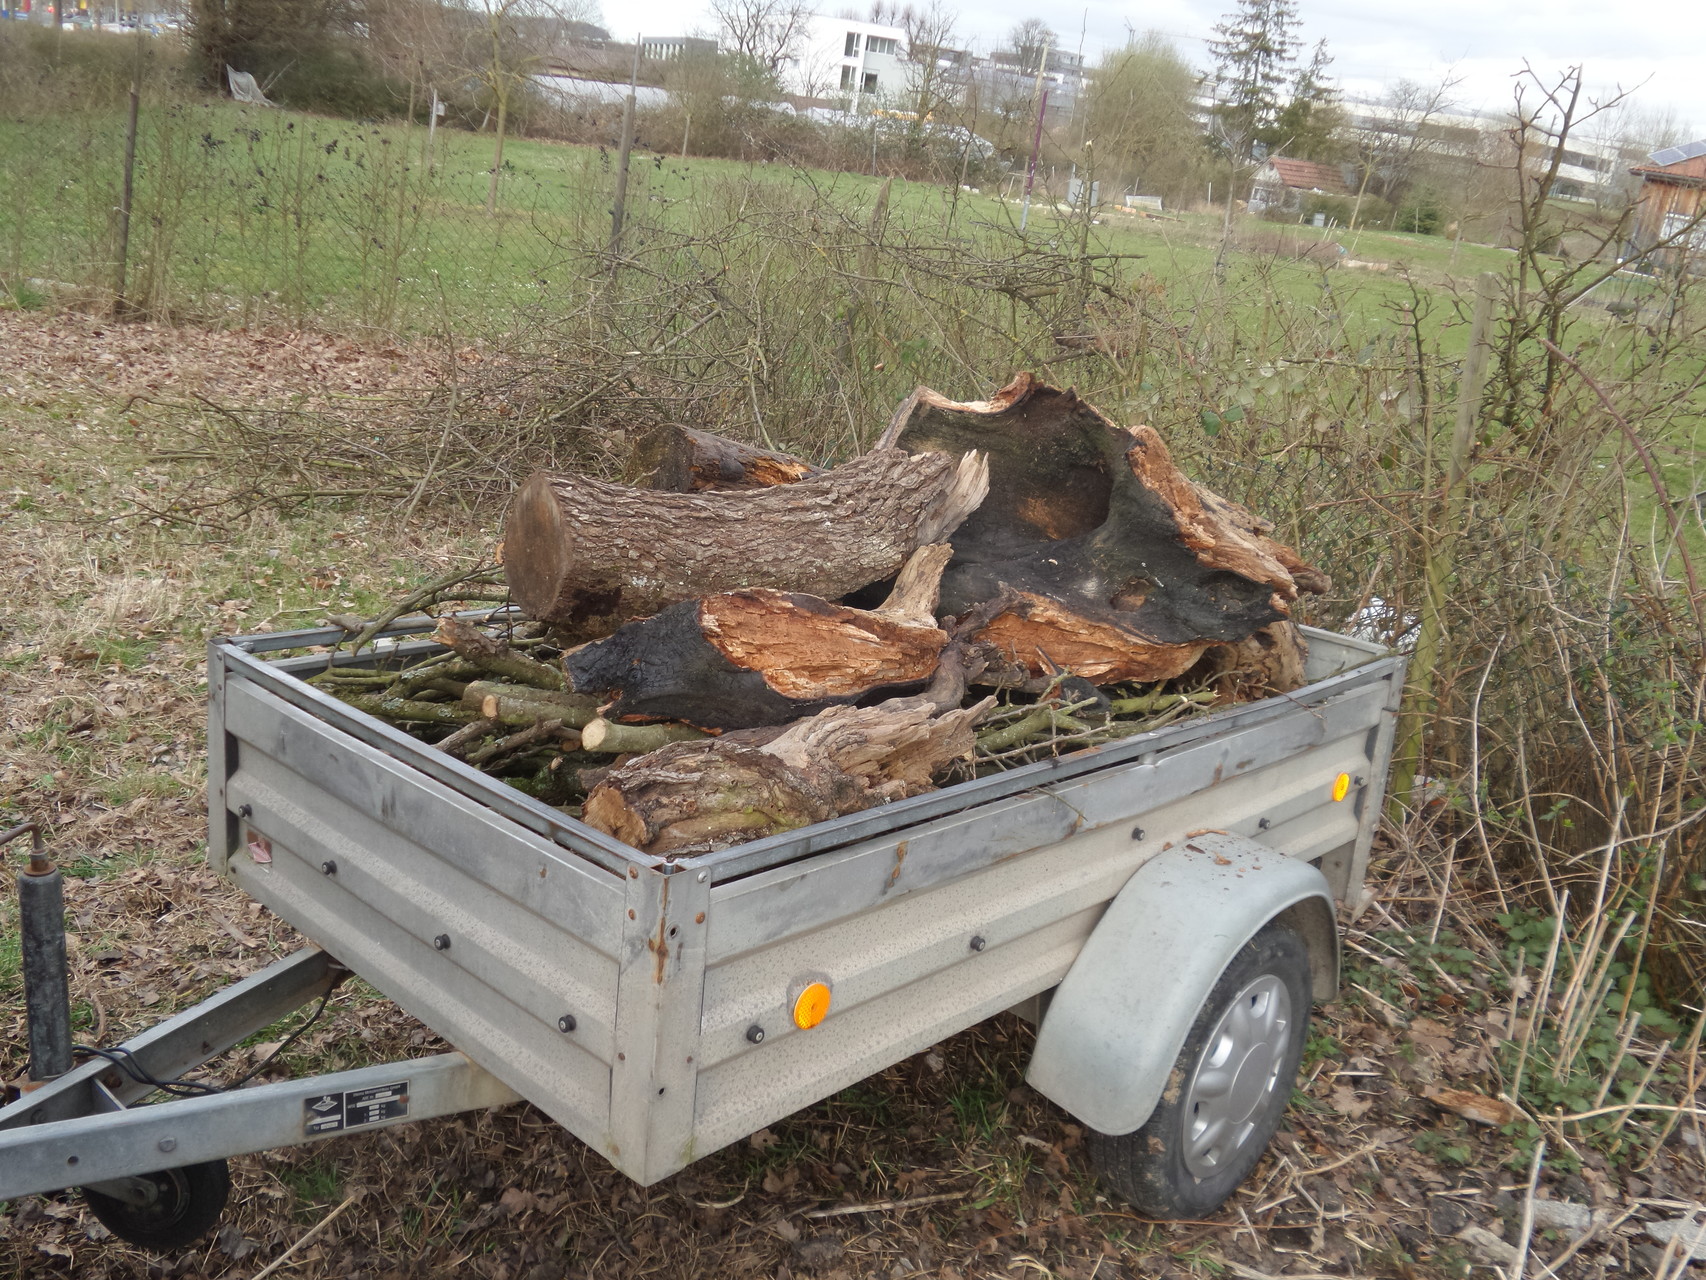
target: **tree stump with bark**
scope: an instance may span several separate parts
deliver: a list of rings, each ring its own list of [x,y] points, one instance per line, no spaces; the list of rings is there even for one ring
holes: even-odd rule
[[[835,604],[816,596],[757,588],[720,594],[671,606],[651,618],[628,623],[606,639],[587,643],[565,656],[564,664],[572,689],[611,700],[604,713],[608,719],[669,719],[707,728],[730,729],[782,723],[895,686],[921,685],[931,680],[948,637],[933,618],[941,574],[952,549],[947,544],[932,544],[912,554],[886,603],[871,612]]]
[[[573,475],[536,472],[519,490],[507,518],[504,546],[506,574],[515,600],[530,617],[549,623],[571,641],[607,636],[631,618],[650,616],[683,601],[756,587],[833,599],[896,574],[917,547],[943,541],[983,499],[988,477],[981,456],[880,449],[833,470],[792,484],[731,492],[670,493],[632,488]]]
[[[646,853],[684,857],[775,834],[933,789],[933,778],[952,762],[969,756],[975,745],[972,728],[995,701],[989,697],[970,707],[959,707],[967,683],[958,654],[944,658],[933,686],[917,697],[891,699],[870,707],[836,706],[782,729],[746,731],[704,741],[672,744],[609,770],[589,792],[583,812],[585,822]]]

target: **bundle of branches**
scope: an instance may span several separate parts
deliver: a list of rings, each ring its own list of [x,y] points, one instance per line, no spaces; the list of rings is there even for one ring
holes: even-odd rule
[[[654,432],[637,451],[650,485],[624,486],[582,475],[536,472],[516,493],[505,529],[505,579],[527,625],[499,636],[452,617],[439,624],[444,653],[393,675],[326,673],[321,682],[360,707],[410,728],[647,852],[677,854],[721,847],[923,791],[947,779],[1104,743],[1214,704],[1284,691],[1302,683],[1304,645],[1287,615],[1300,590],[1325,590],[1326,578],[1269,538],[1265,522],[1184,478],[1152,429],[1121,429],[1076,396],[1021,375],[987,402],[954,403],[922,387],[897,410],[877,449],[832,470],[681,427]]]
[[[429,370],[423,385],[401,385],[360,394],[268,395],[268,387],[230,404],[199,395],[190,401],[155,401],[165,437],[153,460],[185,465],[179,483],[133,494],[138,517],[192,525],[222,525],[255,509],[292,510],[316,501],[337,500],[415,508],[454,502],[471,511],[499,506],[540,462],[605,475],[619,474],[628,453],[629,436],[665,422],[669,414],[661,401],[634,394],[634,356],[579,340],[548,358],[525,351],[417,353]]]

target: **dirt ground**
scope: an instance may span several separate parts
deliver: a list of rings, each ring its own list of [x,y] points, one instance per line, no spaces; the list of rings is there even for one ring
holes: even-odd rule
[[[1655,1147],[1640,1129],[1619,1149],[1553,1147],[1531,1190],[1529,1147],[1427,1100],[1436,1085],[1494,1094],[1505,966],[1471,878],[1442,909],[1429,863],[1447,829],[1383,835],[1368,906],[1349,929],[1342,999],[1317,1012],[1295,1104],[1267,1159],[1213,1222],[1151,1223],[1098,1190],[1078,1124],[1022,1084],[1031,1031],[1008,1015],[957,1036],[650,1188],[636,1187],[539,1113],[524,1105],[233,1160],[233,1202],[218,1232],[177,1256],[154,1258],[110,1238],[72,1192],[0,1205],[0,1277],[252,1277],[283,1258],[274,1275],[352,1280],[467,1275],[507,1280],[595,1277],[1060,1277],[1064,1280],[1183,1276],[1511,1276],[1526,1203],[1565,1200],[1593,1211],[1584,1236],[1543,1207],[1528,1243],[1528,1275],[1576,1277],[1674,1270],[1642,1229],[1703,1197],[1698,1129],[1685,1123]],[[0,824],[39,818],[66,868],[78,1040],[109,1046],[300,944],[290,930],[212,875],[201,862],[205,636],[318,623],[328,612],[366,609],[406,585],[489,552],[494,531],[458,512],[358,512],[321,506],[184,525],[150,512],[213,462],[177,453],[173,424],[197,400],[303,404],[424,382],[424,355],[305,334],[209,333],[0,312]],[[272,1068],[297,1075],[441,1050],[435,1036],[355,985]],[[25,1070],[14,897],[0,895],[0,1080]],[[215,1078],[232,1078],[270,1051],[277,1034],[216,1064]]]

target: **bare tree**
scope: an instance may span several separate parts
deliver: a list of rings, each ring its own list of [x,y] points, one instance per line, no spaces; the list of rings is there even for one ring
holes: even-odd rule
[[[566,22],[586,19],[596,14],[596,7],[579,0],[470,0],[467,10],[473,20],[462,46],[461,69],[480,84],[488,101],[489,117],[495,117],[495,143],[487,197],[487,212],[495,212],[510,112],[526,82],[548,64]]]
[[[779,73],[784,63],[796,56],[812,16],[812,10],[806,0],[712,0],[711,9],[717,20],[727,52],[750,60],[772,74]]]
[[[1463,79],[1448,72],[1439,84],[1430,87],[1400,79],[1353,133],[1352,140],[1361,177],[1348,230],[1356,230],[1365,198],[1371,189],[1380,197],[1393,201],[1402,196],[1415,180],[1420,163],[1426,156],[1451,146],[1449,132],[1441,127],[1442,118],[1453,110],[1452,94]]]
[[[1015,26],[1009,34],[1008,40],[1017,59],[1019,71],[1033,75],[1042,69],[1049,50],[1059,48],[1060,38],[1043,20],[1033,17],[1024,20]]]
[[[923,124],[957,104],[965,85],[960,51],[955,48],[957,13],[936,0],[924,7],[879,0],[870,7],[870,22],[897,27],[905,32],[906,91],[907,108],[913,117],[913,134],[916,138]]]

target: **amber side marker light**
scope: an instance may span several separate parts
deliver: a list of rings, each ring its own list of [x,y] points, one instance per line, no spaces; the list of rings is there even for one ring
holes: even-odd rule
[[[1352,779],[1350,774],[1341,772],[1335,779],[1332,789],[1332,797],[1335,802],[1339,802],[1345,800],[1350,790]]]
[[[810,1029],[820,1024],[828,1013],[831,1001],[831,991],[824,982],[813,982],[806,986],[795,1000],[792,1015],[796,1026],[802,1029]]]

